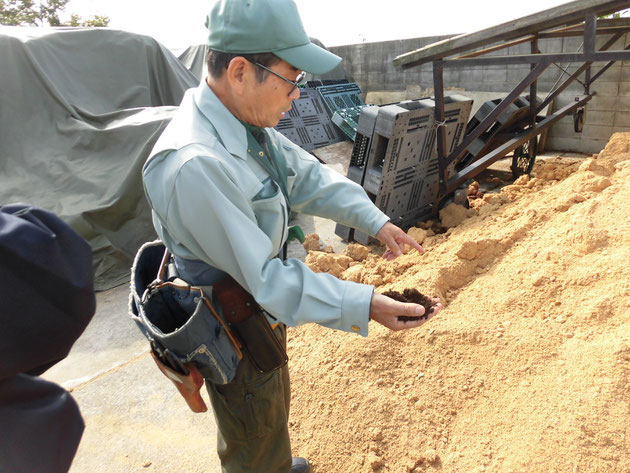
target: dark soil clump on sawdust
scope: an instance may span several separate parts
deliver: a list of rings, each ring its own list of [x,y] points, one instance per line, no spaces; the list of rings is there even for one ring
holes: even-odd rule
[[[424,315],[418,317],[404,316],[399,316],[398,319],[402,321],[414,321],[424,319],[426,319],[433,309],[433,301],[427,296],[421,293],[417,289],[407,288],[401,293],[397,291],[391,290],[383,292],[382,294],[393,299],[406,303],[413,303],[421,305],[426,309]]]

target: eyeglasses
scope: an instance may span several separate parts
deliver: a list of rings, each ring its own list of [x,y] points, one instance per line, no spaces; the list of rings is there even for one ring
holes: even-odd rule
[[[286,78],[269,68],[255,61],[250,60],[246,58],[244,58],[251,63],[267,71],[285,81],[293,86],[288,94],[290,96],[293,92],[304,80],[306,75],[306,71],[303,71],[297,76],[295,81],[290,80]]]

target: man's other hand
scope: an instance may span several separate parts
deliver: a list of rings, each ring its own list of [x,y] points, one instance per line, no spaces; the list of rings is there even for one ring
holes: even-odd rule
[[[433,306],[426,319],[408,320],[400,320],[398,316],[409,317],[420,317],[425,314],[425,310],[422,305],[411,303],[404,303],[380,294],[374,293],[371,301],[370,310],[370,318],[390,329],[394,331],[418,327],[437,314],[443,308],[439,298],[432,298]]]
[[[383,255],[386,260],[390,261],[401,255],[403,252],[406,244],[417,250],[422,254],[426,251],[424,249],[420,244],[401,229],[390,222],[388,222],[376,233],[376,238],[381,242],[386,245],[387,249]]]

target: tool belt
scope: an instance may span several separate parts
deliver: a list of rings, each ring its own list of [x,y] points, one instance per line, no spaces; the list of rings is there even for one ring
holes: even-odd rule
[[[203,412],[207,409],[198,392],[203,383],[204,378],[216,384],[226,384],[233,380],[244,350],[260,372],[269,372],[284,366],[289,359],[270,326],[263,311],[250,294],[231,278],[227,277],[213,285],[212,289],[220,306],[216,309],[201,288],[188,284],[173,274],[174,264],[169,265],[170,254],[160,240],[142,245],[135,258],[131,275],[131,290],[129,302],[130,315],[141,331],[150,342],[153,356],[160,369],[176,386],[194,412]]]

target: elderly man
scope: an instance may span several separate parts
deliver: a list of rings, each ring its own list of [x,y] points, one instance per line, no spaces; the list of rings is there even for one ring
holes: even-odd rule
[[[152,209],[157,233],[173,255],[179,276],[190,284],[209,287],[229,276],[241,285],[265,311],[277,337],[286,346],[286,327],[310,322],[366,336],[370,318],[395,331],[422,325],[423,306],[405,304],[375,293],[372,286],[343,281],[326,274],[315,274],[297,258],[284,260],[279,256],[288,234],[288,222],[291,211],[329,218],[373,235],[389,247],[383,256],[389,260],[401,254],[406,243],[422,253],[422,247],[388,219],[370,200],[361,187],[326,167],[273,129],[299,96],[298,86],[306,71],[319,75],[335,68],[341,58],[309,42],[293,0],[219,0],[208,14],[208,76],[197,88],[187,92],[177,114],[161,136],[143,170],[146,193]],[[205,380],[218,426],[218,450],[224,472],[309,472],[308,460],[292,457],[287,426],[290,394],[287,366],[268,373],[260,373],[245,354],[232,381],[224,385]],[[442,308],[437,299],[429,317]]]

